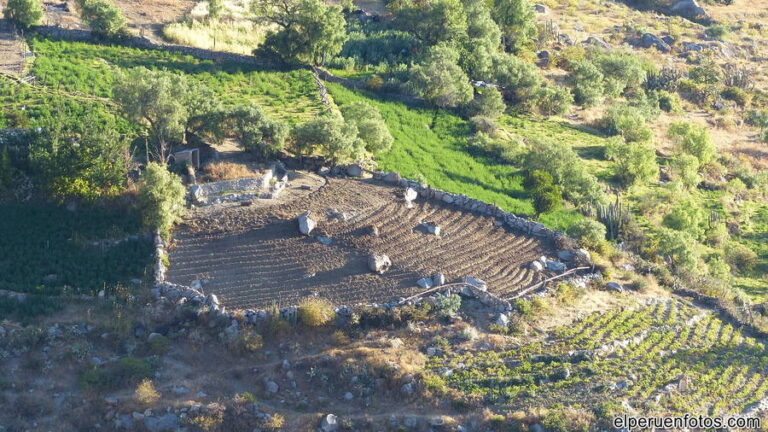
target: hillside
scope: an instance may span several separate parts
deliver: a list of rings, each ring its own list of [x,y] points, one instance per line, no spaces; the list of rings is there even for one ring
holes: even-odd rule
[[[768,415],[768,94],[768,1],[670,0],[582,1],[474,0],[204,0],[198,1],[6,0],[0,28],[0,348],[0,431],[359,431],[544,432],[658,430],[764,430]],[[628,428],[616,422],[645,418],[679,422],[674,427]],[[732,425],[691,424],[690,418]]]

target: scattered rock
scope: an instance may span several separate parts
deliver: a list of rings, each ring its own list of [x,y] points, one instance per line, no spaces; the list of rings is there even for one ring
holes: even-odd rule
[[[370,270],[376,273],[381,274],[385,273],[391,267],[392,263],[390,259],[387,255],[379,255],[371,254],[368,259],[368,266]]]
[[[273,394],[278,392],[279,388],[278,384],[271,380],[267,380],[265,383],[265,389],[268,393],[272,393]]]
[[[635,42],[636,45],[644,48],[648,48],[655,47],[659,51],[663,53],[671,52],[672,48],[663,40],[657,36],[650,33],[645,33],[638,39]]]
[[[180,424],[179,417],[173,413],[168,413],[158,417],[149,416],[144,418],[144,423],[146,427],[150,432],[154,432],[175,431],[180,428]]]
[[[149,334],[147,339],[148,341],[152,341],[156,339],[164,337],[159,333],[156,333],[154,332]]]
[[[566,264],[563,263],[558,261],[547,261],[546,265],[548,270],[560,273],[565,272],[567,268]]]
[[[383,180],[389,183],[399,183],[401,179],[400,173],[396,172],[390,172],[384,176]]]
[[[616,282],[610,282],[605,285],[606,290],[611,291],[622,293],[625,291],[622,285]]]
[[[410,383],[406,383],[401,386],[400,391],[405,395],[410,395],[414,394],[414,389],[412,384]]]
[[[414,189],[410,187],[406,189],[404,196],[408,208],[412,208],[413,206],[412,202],[418,197],[418,192]]]
[[[332,239],[326,236],[318,236],[317,239],[321,244],[325,245],[329,245],[332,243]]]
[[[497,316],[497,317],[494,322],[497,325],[503,327],[507,327],[509,324],[509,318],[506,314],[502,313]]]
[[[316,221],[310,217],[311,213],[308,211],[298,216],[299,230],[301,234],[309,236],[312,231],[317,225]]]
[[[583,43],[584,45],[588,45],[597,46],[604,49],[610,49],[611,45],[604,41],[604,40],[597,36],[592,35],[587,38]]]
[[[348,176],[355,177],[361,177],[362,175],[362,168],[360,165],[356,164],[351,164],[346,167],[346,171]]]
[[[573,251],[569,250],[561,250],[557,252],[558,258],[562,261],[571,261],[573,257]]]
[[[442,201],[449,204],[453,203],[455,199],[454,198],[453,196],[449,194],[446,194],[442,196]]]
[[[433,286],[441,286],[445,284],[445,277],[443,273],[439,272],[434,275],[433,274],[432,280]]]
[[[423,289],[428,289],[433,287],[434,285],[432,278],[425,278],[427,277],[420,279],[417,281],[417,285]]]
[[[354,397],[354,396],[351,392],[346,392],[344,395],[344,399],[350,401],[348,400],[352,400]]]
[[[529,265],[529,268],[534,271],[539,272],[543,271],[545,266],[538,260],[534,260],[536,261],[532,261]]]
[[[484,281],[478,278],[472,277],[465,277],[461,279],[461,282],[469,284],[482,291],[487,291],[487,283]]]
[[[549,12],[548,8],[546,5],[540,4],[536,4],[533,6],[536,13],[543,14],[548,14]]]
[[[697,0],[679,0],[669,9],[672,13],[693,21],[706,21],[710,19],[705,9],[700,6]]]
[[[327,414],[329,415],[324,416],[321,421],[320,428],[322,432],[336,432],[339,428],[338,419],[336,415],[332,414]]]

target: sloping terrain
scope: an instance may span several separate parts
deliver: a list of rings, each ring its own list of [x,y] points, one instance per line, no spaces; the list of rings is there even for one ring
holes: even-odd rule
[[[203,289],[218,295],[225,305],[238,308],[293,304],[301,297],[317,294],[342,304],[389,301],[418,292],[417,279],[442,271],[449,282],[465,276],[477,277],[486,281],[491,292],[504,296],[528,286],[542,278],[526,267],[530,261],[553,250],[539,239],[512,232],[505,227],[494,226],[494,219],[440,204],[417,201],[412,209],[407,208],[401,197],[402,190],[372,182],[333,179],[319,191],[289,204],[263,209],[232,209],[191,219],[175,236],[175,244],[170,253],[169,281],[188,284],[197,279],[209,279]],[[333,242],[329,245],[322,244],[316,237],[304,237],[298,233],[295,216],[309,209],[320,222],[315,233],[327,235]],[[373,274],[366,268],[369,253],[387,254],[393,262],[393,269],[381,276]],[[442,227],[441,237],[428,234],[418,228],[421,222],[430,222]],[[379,236],[370,235],[368,226],[378,227]]]

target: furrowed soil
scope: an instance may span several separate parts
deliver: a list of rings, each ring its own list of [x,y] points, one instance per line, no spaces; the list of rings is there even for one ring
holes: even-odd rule
[[[540,239],[494,225],[494,218],[419,199],[408,210],[402,198],[402,189],[371,180],[329,179],[327,184],[305,194],[291,192],[292,184],[287,192],[297,195],[292,201],[267,207],[232,207],[195,212],[177,232],[170,253],[169,281],[188,285],[195,279],[210,280],[203,286],[207,293],[215,293],[225,305],[231,308],[259,308],[275,304],[284,305],[295,304],[302,297],[317,295],[328,298],[338,304],[390,301],[421,292],[415,281],[441,271],[449,282],[469,275],[488,282],[489,291],[501,296],[508,296],[544,278],[526,267],[529,262],[543,255],[552,255],[553,247]],[[367,267],[367,257],[372,253],[389,255],[393,267],[383,275],[372,274]],[[296,217],[308,209],[319,225],[309,237],[299,234]],[[423,221],[441,226],[441,236],[429,235],[418,227]],[[333,242],[326,246],[317,239],[321,234],[329,237]],[[370,235],[370,225],[378,228],[379,236]],[[347,220],[339,217],[342,212]]]

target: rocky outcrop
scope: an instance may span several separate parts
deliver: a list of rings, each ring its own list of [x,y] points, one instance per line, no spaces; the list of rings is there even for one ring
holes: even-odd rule
[[[390,258],[386,255],[381,255],[371,254],[368,259],[368,266],[371,271],[380,274],[382,274],[389,270],[392,264]]]
[[[704,8],[700,6],[697,0],[679,0],[671,6],[669,10],[671,14],[677,15],[692,21],[702,22],[706,22],[710,21],[710,17]]]

